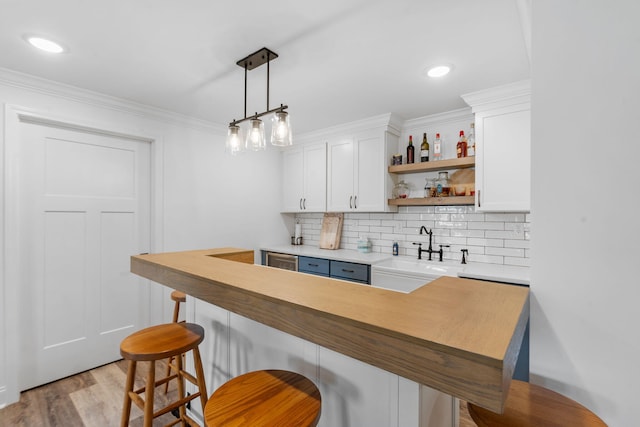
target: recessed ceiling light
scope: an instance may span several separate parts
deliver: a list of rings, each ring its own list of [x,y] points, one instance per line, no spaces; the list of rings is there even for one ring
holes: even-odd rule
[[[442,77],[446,75],[451,71],[451,67],[447,65],[437,65],[439,66],[435,66],[428,69],[427,74],[428,76],[433,78]]]
[[[28,35],[24,37],[26,41],[33,46],[41,50],[51,53],[61,53],[65,52],[65,48],[60,44],[49,39],[38,36]]]

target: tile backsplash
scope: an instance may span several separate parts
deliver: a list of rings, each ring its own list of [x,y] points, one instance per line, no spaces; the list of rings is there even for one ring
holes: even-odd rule
[[[473,262],[522,266],[529,266],[530,230],[529,213],[492,213],[476,212],[474,206],[411,206],[400,207],[398,213],[345,213],[340,248],[356,250],[358,237],[367,237],[372,245],[372,252],[387,253],[391,254],[393,242],[398,242],[400,255],[417,256],[417,247],[412,242],[422,242],[425,249],[428,242],[428,235],[419,235],[421,225],[433,230],[433,249],[437,250],[441,244],[450,246],[444,248],[444,259],[461,261],[461,249],[468,249],[468,259]],[[302,234],[305,245],[318,245],[323,213],[300,213],[294,217],[302,226]]]

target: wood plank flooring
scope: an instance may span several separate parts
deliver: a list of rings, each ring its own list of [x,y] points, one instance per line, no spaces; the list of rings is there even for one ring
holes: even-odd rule
[[[124,396],[124,387],[126,376],[127,362],[122,360],[20,393],[20,401],[0,410],[0,427],[104,427],[119,426]],[[156,389],[156,407],[163,404],[177,396],[176,381],[172,381],[167,396],[161,386]],[[139,363],[136,372],[136,388],[144,385],[148,363]],[[132,404],[130,426],[135,427],[143,425],[142,411]],[[170,413],[154,420],[154,426],[162,426],[175,419]],[[159,361],[156,365],[156,375],[159,379],[166,374],[166,364]]]
[[[0,427],[119,427],[123,400],[127,363],[122,360],[39,387],[21,393],[20,401],[0,410]],[[172,380],[168,395],[164,394],[162,387],[156,389],[156,405],[160,406],[177,395],[176,382]],[[460,427],[477,427],[469,417],[465,403],[461,401],[460,414]],[[132,404],[130,427],[139,427],[143,425],[142,411]],[[144,385],[148,363],[139,363],[136,374],[136,387]],[[154,420],[154,426],[162,426],[175,419],[170,413]],[[166,368],[164,363],[158,362],[156,368],[157,379],[164,376]]]

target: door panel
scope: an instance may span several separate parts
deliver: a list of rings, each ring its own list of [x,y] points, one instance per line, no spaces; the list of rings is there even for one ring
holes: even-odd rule
[[[127,335],[143,326],[148,303],[146,282],[129,272],[129,256],[149,251],[150,207],[150,142],[141,141],[31,123],[22,123],[20,149],[20,238],[21,242],[20,289],[20,366],[19,387],[23,390],[119,359],[119,343]]]

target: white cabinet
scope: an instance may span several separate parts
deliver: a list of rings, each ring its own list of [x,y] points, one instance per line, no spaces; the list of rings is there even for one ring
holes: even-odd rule
[[[281,369],[300,373],[315,382],[317,374],[317,346],[305,340],[236,314],[230,312],[229,323],[229,369],[230,377],[235,377],[251,371],[266,369]]]
[[[358,134],[352,137],[342,137],[328,142],[327,177],[327,211],[334,212],[348,212],[352,211],[371,212],[378,212],[395,211],[398,207],[387,205],[387,199],[393,186],[393,182],[387,170],[388,163],[397,144],[397,136],[387,131],[371,131]]]
[[[324,212],[326,208],[326,144],[322,143],[293,148],[283,152],[283,212]]]
[[[531,178],[531,125],[530,102],[530,81],[525,81],[462,96],[471,107],[475,115],[476,141],[476,210],[481,211],[509,211],[526,212],[530,210]]]
[[[398,376],[328,349],[319,347],[319,363],[320,367],[318,384],[322,397],[322,414],[319,427],[358,427],[362,426],[377,427],[407,427],[398,425]]]

